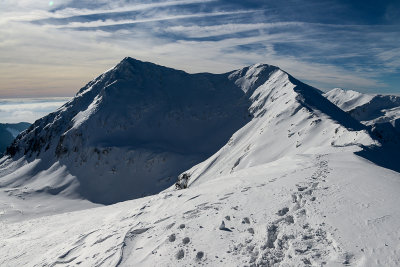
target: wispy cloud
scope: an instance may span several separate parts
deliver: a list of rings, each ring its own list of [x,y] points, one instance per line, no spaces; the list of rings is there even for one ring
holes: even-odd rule
[[[130,24],[135,24],[155,22],[159,22],[171,20],[177,20],[193,18],[201,18],[223,16],[229,15],[246,14],[261,12],[258,10],[239,10],[241,11],[221,12],[201,13],[191,14],[163,16],[159,16],[150,18],[137,19],[119,20],[107,19],[109,20],[99,20],[87,22],[72,22],[65,25],[55,25],[54,28],[95,28],[109,26],[114,26]]]
[[[202,4],[217,1],[215,0],[181,0],[179,1],[172,1],[149,3],[126,4],[122,1],[113,1],[108,4],[104,3],[101,7],[94,10],[85,8],[64,8],[53,11],[50,7],[43,9],[32,9],[32,5],[23,5],[18,8],[23,10],[14,11],[14,9],[10,12],[3,12],[2,16],[0,19],[0,24],[13,21],[26,22],[38,20],[53,19],[62,19],[83,16],[96,15],[125,12],[142,11],[147,9],[186,5],[197,4],[201,3]],[[12,4],[16,4],[14,0]]]
[[[100,0],[90,2],[73,0],[57,1],[51,7],[46,1],[30,0],[15,1],[3,0],[0,13],[0,95],[9,97],[47,95],[57,96],[72,95],[88,81],[112,66],[126,56],[130,56],[193,72],[211,71],[220,73],[258,62],[262,62],[277,65],[297,77],[323,89],[341,87],[372,91],[384,90],[394,92],[400,89],[395,83],[388,84],[386,79],[400,74],[399,26],[385,8],[373,10],[368,21],[354,2],[344,4],[340,1],[310,1],[301,4],[296,0],[291,0],[284,2],[205,0],[147,1],[133,0],[120,0],[116,1]],[[375,16],[379,10],[383,10],[380,19]]]

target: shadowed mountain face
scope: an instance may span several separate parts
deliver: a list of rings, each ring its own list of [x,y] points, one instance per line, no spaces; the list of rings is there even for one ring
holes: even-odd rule
[[[24,122],[20,122],[22,123],[6,123],[4,124],[0,123],[0,155],[1,155],[5,152],[7,147],[13,142],[14,138],[18,136],[19,134],[30,126],[30,123]]]
[[[184,72],[129,58],[126,58],[114,68],[95,79],[82,88],[72,100],[53,113],[36,121],[24,135],[19,136],[7,151],[15,159],[23,157],[29,161],[43,159],[35,172],[45,169],[66,167],[66,173],[76,178],[66,183],[47,185],[58,193],[72,194],[76,193],[95,202],[104,203],[111,203],[158,192],[174,183],[179,173],[210,156],[228,141],[231,135],[250,120],[251,116],[248,111],[249,101],[244,92],[225,74],[218,75],[205,73],[199,74],[189,74]],[[8,184],[18,183],[16,178],[9,180]],[[71,189],[72,183],[78,188]],[[56,161],[59,166],[53,166]]]
[[[67,138],[78,137],[85,134],[90,135],[84,144],[95,146],[99,145],[121,147],[148,147],[152,149],[169,149],[173,151],[186,153],[191,152],[209,154],[216,146],[221,145],[230,135],[232,130],[224,130],[231,128],[235,130],[241,127],[250,118],[247,111],[248,104],[245,95],[234,83],[227,79],[227,75],[197,74],[191,75],[184,72],[138,61],[127,57],[113,69],[92,81],[78,92],[74,99],[67,103],[57,111],[39,120],[33,124],[25,135],[20,137],[8,151],[11,156],[38,155],[54,147],[56,155],[60,156],[76,148],[68,146]],[[204,138],[209,131],[213,132],[213,138]],[[56,147],[52,146],[54,141],[58,143]],[[193,138],[198,142],[192,143]]]
[[[191,74],[126,57],[117,66],[90,82],[78,92],[74,98],[56,111],[40,119],[14,141],[6,151],[11,158],[2,158],[0,186],[28,187],[26,194],[44,193],[83,198],[99,203],[108,204],[156,193],[174,184],[178,175],[192,167],[187,173],[191,175],[190,182],[212,179],[221,175],[245,168],[274,161],[286,156],[318,150],[322,152],[370,145],[375,143],[363,125],[323,97],[320,91],[300,82],[278,68],[270,65],[258,64],[225,74]],[[24,172],[13,172],[23,166]]]

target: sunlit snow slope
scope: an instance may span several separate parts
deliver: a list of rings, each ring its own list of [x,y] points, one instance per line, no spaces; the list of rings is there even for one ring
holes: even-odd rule
[[[274,161],[286,157],[298,154],[319,153],[324,153],[347,150],[357,150],[357,147],[373,145],[375,141],[369,135],[365,127],[322,96],[320,91],[298,81],[282,70],[278,69],[273,72],[267,81],[258,86],[252,86],[251,80],[254,84],[258,80],[257,73],[265,67],[261,65],[255,65],[249,68],[233,72],[229,77],[246,92],[252,92],[249,96],[251,103],[249,110],[253,116],[252,120],[233,135],[227,144],[211,157],[204,162],[195,166],[186,172],[190,176],[189,185],[196,184],[243,169]]]
[[[366,131],[364,126],[321,96],[321,92],[298,81],[277,67],[259,64],[226,74],[191,74],[126,57],[115,67],[92,81],[79,91],[75,97],[55,112],[40,119],[14,141],[7,151],[11,157],[2,159],[0,167],[0,187],[8,188],[6,194],[27,197],[39,194],[49,194],[70,198],[85,199],[97,203],[108,204],[156,193],[172,185],[179,174],[201,161],[207,160],[189,171],[191,184],[201,176],[213,177],[247,167],[272,161],[291,154],[305,153],[360,144],[367,146],[374,143]]]
[[[380,95],[364,94],[350,90],[345,90],[338,88],[336,88],[324,94],[325,97],[345,111],[349,113],[350,115],[364,124],[372,127],[373,131],[376,135],[384,140],[394,141],[398,142],[400,135],[400,97],[392,95]],[[393,137],[397,134],[397,138]]]
[[[399,153],[395,143],[382,145],[368,127],[325,98],[321,91],[300,82],[275,66],[258,64],[225,74],[191,74],[127,58],[114,68],[94,80],[78,92],[75,98],[53,113],[39,120],[26,132],[18,136],[13,145],[8,149],[9,157],[3,157],[0,169],[0,266],[321,266],[400,266],[400,173],[382,167],[366,159],[389,160],[396,165]],[[93,201],[106,204],[130,198],[136,199],[107,206],[94,207]],[[352,93],[350,98],[369,102],[368,98]],[[177,190],[173,185],[179,175],[178,186],[187,189]]]
[[[277,161],[240,170],[184,190],[168,190],[156,195],[103,207],[44,217],[10,224],[0,222],[0,266],[178,266],[379,266],[394,267],[400,265],[400,194],[400,174],[372,164],[348,152],[324,154],[308,154],[288,156]]]

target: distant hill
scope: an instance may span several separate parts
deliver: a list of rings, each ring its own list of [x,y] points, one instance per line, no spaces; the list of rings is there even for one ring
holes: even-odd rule
[[[383,140],[388,141],[398,141],[400,137],[400,97],[393,95],[365,94],[350,90],[345,90],[338,88],[336,88],[324,94],[326,98],[349,114],[354,118],[363,124],[371,127],[374,134]]]
[[[7,147],[11,144],[15,137],[17,137],[19,133],[23,131],[29,127],[31,123],[24,122],[12,124],[6,123],[0,123],[0,155],[4,155],[3,154]]]

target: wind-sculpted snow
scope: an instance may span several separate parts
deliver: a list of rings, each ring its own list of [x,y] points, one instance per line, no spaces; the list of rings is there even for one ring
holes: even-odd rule
[[[398,245],[400,214],[397,206],[400,202],[398,191],[400,187],[399,174],[377,167],[348,152],[341,153],[297,155],[283,158],[277,161],[241,170],[185,190],[168,190],[156,195],[103,207],[39,218],[11,224],[0,224],[0,266],[195,266],[199,265],[220,266],[398,266],[400,251]]]

